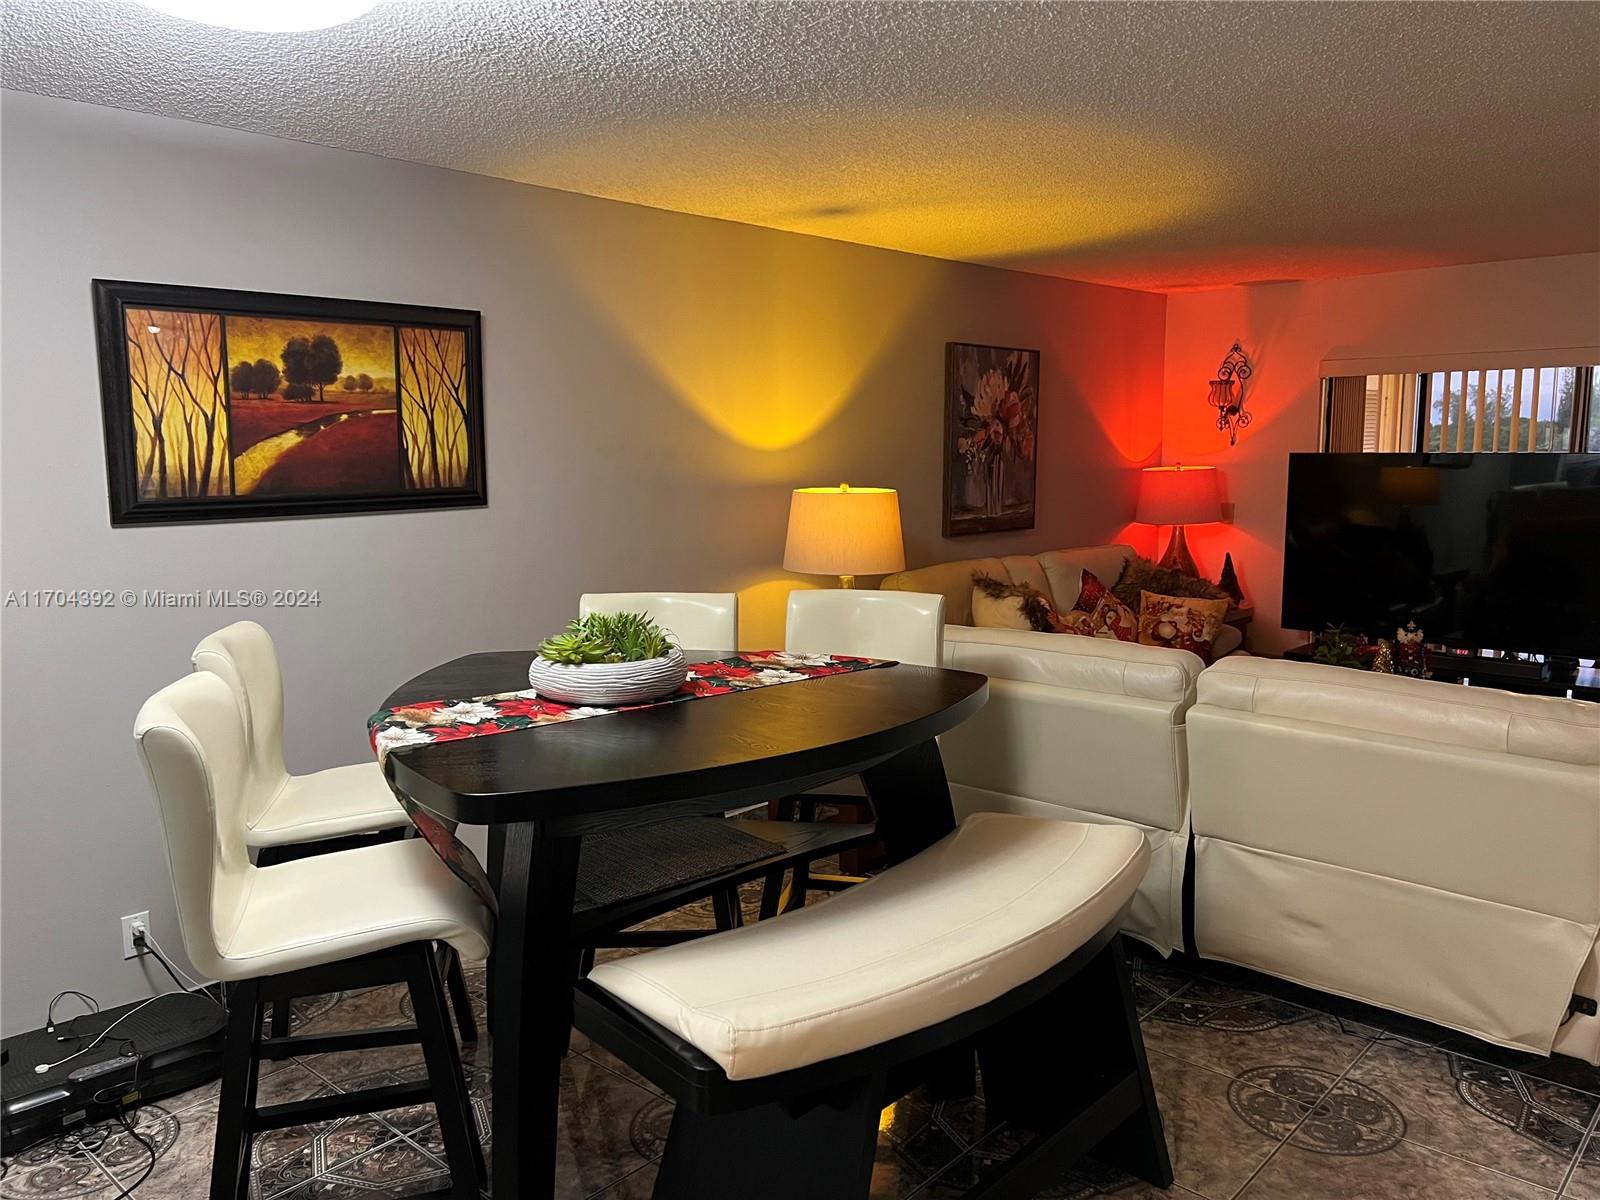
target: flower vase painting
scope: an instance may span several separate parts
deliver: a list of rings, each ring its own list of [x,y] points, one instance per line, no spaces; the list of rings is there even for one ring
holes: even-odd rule
[[[461,310],[96,280],[95,295],[113,525],[314,515],[484,504],[484,483],[478,313]]]
[[[1038,401],[1039,351],[1033,350],[948,342],[946,366],[944,536],[1034,528],[1035,519],[1036,465],[1039,405]]]

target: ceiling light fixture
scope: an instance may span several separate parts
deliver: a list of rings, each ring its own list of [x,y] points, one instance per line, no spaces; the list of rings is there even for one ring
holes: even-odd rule
[[[251,32],[300,32],[327,28],[349,22],[376,7],[376,0],[139,0],[145,7],[176,17],[218,27]]]

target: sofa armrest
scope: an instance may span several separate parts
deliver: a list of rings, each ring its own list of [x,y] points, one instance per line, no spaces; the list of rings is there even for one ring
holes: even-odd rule
[[[1057,634],[951,625],[945,629],[944,665],[993,677],[1185,705],[1193,698],[1197,679],[1205,664],[1191,652],[1106,639]]]

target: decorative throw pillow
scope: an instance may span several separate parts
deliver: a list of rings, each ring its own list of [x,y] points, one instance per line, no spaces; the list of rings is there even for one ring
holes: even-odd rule
[[[975,571],[971,577],[974,585],[972,596],[973,624],[978,627],[1057,632],[1059,618],[1049,600],[1031,585],[999,581]]]
[[[1223,623],[1229,604],[1229,599],[1203,599],[1191,597],[1178,597],[1145,591],[1141,594],[1138,625],[1139,643],[1192,651],[1208,664],[1212,661],[1212,644]]]
[[[1138,619],[1134,610],[1116,597],[1096,575],[1085,569],[1082,573],[1079,596],[1073,606],[1074,611],[1088,615],[1092,635],[1124,641],[1135,641],[1138,637]]]
[[[1112,590],[1121,601],[1136,610],[1141,606],[1141,592],[1148,591],[1169,597],[1212,599],[1230,599],[1229,594],[1215,584],[1160,565],[1141,556],[1135,555],[1128,559],[1121,575]]]

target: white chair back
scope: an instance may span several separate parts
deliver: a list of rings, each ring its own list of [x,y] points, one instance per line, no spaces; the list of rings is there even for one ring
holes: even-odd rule
[[[738,648],[738,601],[735,593],[670,593],[625,592],[621,593],[586,593],[580,597],[579,614],[629,612],[644,613],[670,632],[681,647],[693,650],[732,650]]]
[[[250,971],[230,968],[224,949],[249,897],[254,872],[244,841],[244,791],[249,768],[249,749],[241,712],[230,687],[211,672],[197,672],[160,690],[141,707],[134,729],[136,745],[157,801],[184,946],[199,974],[220,979],[238,978]]]
[[[190,660],[194,669],[218,676],[231,690],[243,721],[249,754],[242,794],[246,824],[252,827],[289,780],[283,750],[284,691],[279,660],[269,633],[255,621],[240,621],[210,635],[197,644]]]
[[[943,650],[945,597],[931,593],[841,589],[837,590],[797,590],[790,593],[787,615],[786,650],[804,653],[832,653],[889,659],[912,664],[940,666]]]

